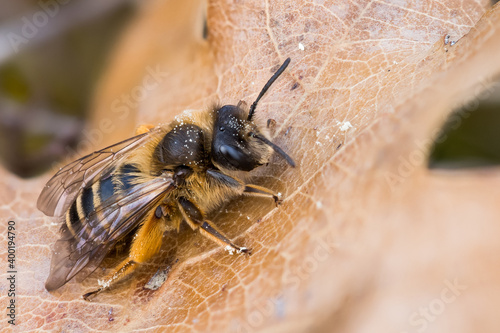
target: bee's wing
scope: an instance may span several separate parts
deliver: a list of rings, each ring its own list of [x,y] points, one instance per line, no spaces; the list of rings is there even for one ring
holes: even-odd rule
[[[80,228],[75,231],[76,236],[69,230],[67,224],[63,224],[61,230],[62,236],[55,244],[51,265],[51,271],[46,283],[47,290],[54,290],[62,286],[84,268],[87,275],[96,269],[110,249],[123,237],[140,224],[145,215],[158,204],[158,203],[173,187],[172,175],[163,175],[133,186],[126,191],[114,195],[102,202],[99,206],[95,207],[93,212],[79,221]]]
[[[111,172],[116,164],[131,153],[136,148],[141,146],[155,136],[162,130],[159,126],[147,132],[130,138],[116,144],[90,154],[72,162],[61,169],[49,180],[39,196],[37,203],[38,209],[48,216],[62,216],[73,202],[82,189],[91,184],[98,178],[106,177],[102,173],[107,171]]]

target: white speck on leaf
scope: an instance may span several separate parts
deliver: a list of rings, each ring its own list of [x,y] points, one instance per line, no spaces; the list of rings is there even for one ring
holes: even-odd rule
[[[347,131],[348,129],[353,127],[351,123],[349,121],[345,121],[345,123],[344,121],[340,127],[340,130],[343,131]]]
[[[446,35],[444,39],[444,44],[447,45],[451,36],[450,35]]]
[[[225,248],[225,250],[229,252],[230,255],[233,255],[234,253],[234,249],[229,245],[228,244]]]

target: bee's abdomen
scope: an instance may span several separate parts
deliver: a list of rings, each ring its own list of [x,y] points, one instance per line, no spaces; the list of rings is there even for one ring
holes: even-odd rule
[[[104,206],[105,203],[111,200],[112,196],[120,192],[129,190],[133,185],[133,181],[139,171],[134,165],[126,164],[120,168],[118,172],[113,173],[105,178],[98,180],[93,184],[83,189],[69,208],[65,217],[66,226],[74,236],[85,239],[89,239],[93,230],[101,224],[105,227],[106,222],[106,216],[103,216],[102,210],[97,208]]]
[[[84,216],[89,216],[92,211],[93,211],[94,205],[94,196],[93,191],[91,187],[89,187],[84,189],[79,197],[80,208]]]

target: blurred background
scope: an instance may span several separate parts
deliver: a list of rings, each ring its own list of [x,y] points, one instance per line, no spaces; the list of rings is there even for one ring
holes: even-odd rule
[[[52,1],[43,2],[24,0],[12,1],[0,0],[0,160],[3,166],[20,177],[33,177],[46,171],[72,152],[84,127],[91,103],[94,90],[101,74],[106,67],[106,60],[115,43],[134,17],[140,6],[134,1],[116,0],[100,1],[96,0]],[[500,163],[500,132],[498,128],[500,124],[500,82],[486,82],[490,87],[475,101],[457,109],[461,117],[451,116],[432,152],[429,161],[430,168],[457,168],[496,165]]]
[[[103,70],[106,66],[106,59],[115,42],[136,13],[138,5],[134,1],[114,0],[102,1],[96,0],[50,1],[42,2],[26,0],[12,1],[0,0],[0,160],[5,168],[22,177],[31,177],[42,173],[71,152],[78,140],[85,123],[94,89]]]

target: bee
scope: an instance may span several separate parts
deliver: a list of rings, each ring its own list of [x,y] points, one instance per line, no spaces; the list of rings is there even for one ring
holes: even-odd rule
[[[254,103],[247,109],[241,101],[236,105],[226,105],[203,111],[193,111],[179,115],[169,125],[139,127],[139,131],[143,133],[83,157],[65,166],[50,179],[38,198],[37,207],[48,216],[60,216],[63,220],[60,239],[55,242],[50,271],[45,287],[49,292],[58,289],[79,273],[85,277],[97,268],[110,250],[127,235],[134,233],[127,258],[99,283],[99,287],[81,296],[87,300],[130,274],[141,264],[152,258],[160,249],[164,232],[178,229],[183,220],[193,229],[232,252],[251,254],[250,250],[235,244],[212,222],[206,219],[207,214],[219,207],[226,201],[241,195],[264,197],[274,200],[277,205],[281,202],[280,196],[267,188],[246,182],[249,171],[268,163],[274,151],[292,167],[296,164],[282,149],[272,142],[267,128],[261,125],[255,117],[257,104],[274,82],[285,71],[290,61],[289,57],[264,86]]]

